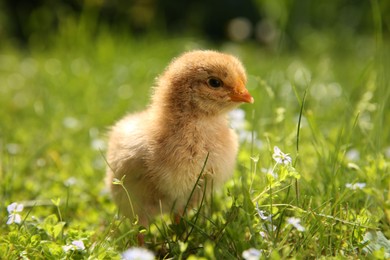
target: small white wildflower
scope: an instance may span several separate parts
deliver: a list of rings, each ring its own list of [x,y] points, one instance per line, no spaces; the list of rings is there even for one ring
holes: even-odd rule
[[[127,250],[121,254],[123,260],[154,260],[155,258],[153,252],[143,248],[138,248],[134,247]]]
[[[9,225],[13,223],[20,224],[21,222],[21,216],[18,214],[11,214],[8,216],[7,225]]]
[[[36,164],[38,167],[42,167],[46,166],[46,160],[44,158],[40,158],[36,160]]]
[[[349,161],[353,161],[355,162],[359,160],[360,158],[360,152],[356,149],[350,149],[350,150],[346,152],[346,157]]]
[[[366,183],[356,183],[354,184],[348,183],[344,186],[346,186],[346,188],[353,190],[362,189],[366,187]]]
[[[260,218],[264,220],[271,221],[272,215],[270,214],[271,215],[266,215],[266,213],[265,215],[266,211],[260,210],[258,203],[256,203],[256,210]]]
[[[95,138],[91,141],[91,148],[96,151],[106,150],[106,144],[104,140],[103,139]]]
[[[9,225],[13,223],[20,224],[22,220],[20,214],[19,216],[18,212],[22,212],[24,207],[23,204],[21,204],[14,202],[7,206],[7,210],[9,214],[7,224]]]
[[[300,225],[301,219],[293,217],[291,217],[287,219],[287,223],[290,224],[295,227],[298,231],[302,232],[306,230],[305,229],[301,224]]]
[[[75,240],[73,241],[72,241],[70,245],[68,245],[62,246],[63,250],[66,252],[71,251],[69,250],[73,251],[80,250],[80,251],[85,250],[85,246],[82,240]]]
[[[234,109],[236,110],[232,110],[229,114],[230,120],[230,125],[233,129],[240,130],[244,129],[245,127],[245,111],[241,109]]]
[[[246,260],[256,260],[260,259],[260,258],[262,254],[263,250],[259,250],[254,248],[251,248],[244,251],[243,250],[242,257]]]
[[[67,187],[69,187],[75,185],[77,183],[77,179],[75,177],[71,177],[69,178],[64,181],[64,185]]]
[[[19,212],[23,211],[24,207],[24,205],[23,204],[19,204],[19,203],[14,202],[12,203],[11,204],[7,206],[7,211],[10,213]]]
[[[84,245],[83,241],[79,240],[74,240],[71,244],[75,246],[78,250],[83,250],[85,249],[85,245]]]
[[[80,123],[78,119],[73,117],[65,117],[63,121],[63,125],[67,128],[71,129],[75,129],[79,127],[80,125]]]
[[[6,148],[9,154],[14,155],[18,154],[19,152],[20,154],[21,149],[19,144],[14,143],[10,143],[6,145]]]
[[[284,164],[286,165],[292,163],[292,161],[291,157],[287,154],[283,153],[279,148],[280,147],[275,146],[274,148],[274,152],[272,156],[276,163],[280,164]]]
[[[252,133],[251,131],[246,130],[246,128],[245,111],[241,109],[235,109],[229,113],[230,121],[230,126],[237,131],[240,144],[241,143],[253,143],[254,146],[260,149],[263,145],[263,143],[257,138],[257,134],[256,132]]]
[[[265,211],[261,210],[257,210],[258,214],[259,215],[261,219],[266,220],[268,220],[270,216],[267,216],[263,213],[267,213]]]

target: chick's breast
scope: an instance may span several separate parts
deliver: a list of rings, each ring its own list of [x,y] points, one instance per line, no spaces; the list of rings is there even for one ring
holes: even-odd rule
[[[158,188],[161,193],[165,195],[165,201],[168,206],[168,208],[174,204],[178,207],[184,206],[187,202],[194,187],[196,184],[195,195],[193,201],[195,204],[204,191],[211,192],[211,187],[218,187],[232,175],[234,167],[237,150],[237,140],[236,135],[232,130],[227,127],[226,120],[215,119],[215,121],[195,122],[189,122],[183,130],[171,136],[167,135],[152,145],[152,153],[150,159],[147,164],[149,169],[150,178]],[[197,184],[198,177],[200,178]]]

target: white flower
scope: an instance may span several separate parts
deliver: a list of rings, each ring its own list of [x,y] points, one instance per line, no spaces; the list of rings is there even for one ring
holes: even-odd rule
[[[23,204],[20,204],[15,202],[7,206],[7,210],[9,214],[7,224],[9,225],[13,223],[20,224],[22,220],[20,214],[19,216],[18,212],[22,212],[24,207]]]
[[[63,124],[66,128],[73,129],[77,129],[80,125],[80,123],[78,119],[73,117],[67,117],[63,119]]]
[[[82,240],[75,240],[73,241],[72,241],[70,245],[66,245],[62,247],[65,252],[68,252],[70,250],[74,251],[79,250],[81,250],[79,251],[85,250],[85,246]]]
[[[242,257],[246,260],[256,260],[260,259],[260,258],[262,254],[262,250],[260,250],[253,248],[251,248],[244,251],[243,250]]]
[[[135,247],[131,248],[122,253],[122,259],[125,260],[154,260],[155,258],[153,252],[143,248],[138,248]]]
[[[21,216],[18,214],[10,214],[8,217],[7,224],[9,225],[13,223],[20,224],[21,222]]]
[[[288,224],[290,224],[295,227],[298,231],[302,232],[305,231],[305,228],[300,224],[301,220],[299,218],[291,217],[287,219]]]
[[[77,179],[74,177],[70,177],[64,181],[64,185],[68,187],[75,185],[77,183]]]
[[[292,163],[292,161],[291,157],[287,154],[283,153],[279,148],[280,147],[275,146],[274,148],[274,152],[272,156],[276,163],[280,164],[284,164],[286,165]]]
[[[268,239],[268,236],[266,232],[262,231],[259,232],[259,233],[264,239]]]
[[[80,250],[84,250],[85,249],[85,245],[84,245],[83,241],[79,240],[76,240],[71,243],[71,244],[75,246],[76,248]]]
[[[258,214],[259,215],[261,219],[266,220],[267,220],[271,217],[269,216],[265,216],[267,215],[263,214],[267,212],[262,210],[257,210]]]
[[[356,183],[354,184],[348,183],[344,186],[346,186],[346,188],[348,188],[352,190],[362,189],[366,187],[366,183]]]
[[[245,111],[241,109],[236,109],[229,112],[230,122],[230,124],[233,129],[240,130],[245,129]]]
[[[91,148],[96,151],[99,151],[106,150],[106,144],[104,140],[103,139],[95,138],[93,140],[92,138],[91,144]]]
[[[253,143],[254,147],[261,148],[263,144],[262,143],[257,137],[257,133],[256,132],[252,133],[251,131],[246,130],[246,128],[245,111],[241,109],[235,109],[229,113],[230,121],[230,126],[237,131],[240,144],[241,143]]]
[[[20,145],[15,143],[10,143],[6,145],[6,148],[9,154],[14,155],[18,154],[21,150]]]
[[[271,215],[266,215],[266,213],[265,215],[266,211],[260,210],[259,207],[258,203],[256,203],[256,210],[260,218],[264,220],[271,221],[272,215],[270,214]]]
[[[353,161],[355,162],[359,161],[360,157],[360,152],[356,149],[352,149],[347,152],[346,153],[346,157],[349,161]]]
[[[24,204],[20,204],[15,202],[7,206],[7,210],[10,214],[15,212],[19,212],[23,211],[24,206],[22,205]]]

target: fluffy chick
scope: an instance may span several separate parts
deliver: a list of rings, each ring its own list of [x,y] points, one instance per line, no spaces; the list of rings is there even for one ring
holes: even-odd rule
[[[141,224],[146,225],[151,218],[160,212],[182,211],[190,198],[190,204],[196,205],[204,192],[209,195],[212,189],[224,183],[233,173],[238,146],[237,136],[228,124],[227,113],[243,102],[253,103],[253,98],[245,87],[246,81],[245,69],[238,59],[230,55],[212,51],[190,51],[173,60],[166,70],[157,80],[150,106],[143,112],[128,115],[113,126],[109,135],[107,181],[114,199],[122,214],[133,219],[135,213],[139,218]],[[130,202],[125,190],[121,185],[113,184],[114,179],[122,180],[132,202]],[[196,183],[204,165],[205,167],[198,183]],[[193,197],[191,193],[195,185],[197,185]]]

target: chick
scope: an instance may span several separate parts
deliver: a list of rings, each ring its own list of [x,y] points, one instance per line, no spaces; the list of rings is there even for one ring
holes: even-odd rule
[[[252,104],[254,100],[246,88],[246,75],[244,67],[238,59],[230,55],[217,52],[196,50],[188,52],[173,60],[156,82],[150,105],[145,111],[128,115],[114,125],[109,133],[107,180],[114,199],[121,213],[132,219],[137,215],[141,224],[147,225],[150,219],[158,213],[172,211],[180,214],[188,203],[193,206],[197,205],[204,192],[208,195],[227,180],[233,173],[238,146],[237,136],[228,124],[227,113],[243,102]],[[113,183],[116,179],[123,180],[123,186]]]

